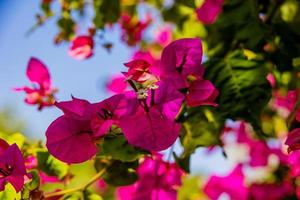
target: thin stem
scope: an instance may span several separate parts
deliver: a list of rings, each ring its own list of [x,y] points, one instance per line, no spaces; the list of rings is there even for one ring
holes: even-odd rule
[[[103,169],[97,173],[93,178],[92,176],[92,179],[84,185],[80,187],[73,188],[60,191],[47,194],[44,195],[45,198],[56,197],[54,196],[59,196],[67,194],[78,191],[83,191],[85,190],[98,180],[100,178],[101,178],[106,171],[105,167],[104,169]]]
[[[127,81],[134,90],[136,92],[138,92],[138,90],[136,86],[132,80],[127,80]]]
[[[170,160],[172,157],[174,150],[174,144],[173,144],[170,149],[168,156],[167,161],[170,162]]]
[[[298,99],[292,111],[288,117],[287,120],[287,127],[290,129],[292,122],[293,122],[297,112],[300,106],[300,95],[298,95],[297,99]]]
[[[153,106],[155,103],[155,90],[153,89],[151,89],[151,99],[150,106]]]

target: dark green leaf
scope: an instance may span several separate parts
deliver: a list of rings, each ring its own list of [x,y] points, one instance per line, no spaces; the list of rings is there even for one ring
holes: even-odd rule
[[[84,200],[102,200],[102,197],[99,195],[88,189],[89,190],[86,190],[83,192]]]
[[[224,124],[224,119],[217,113],[215,108],[209,107],[202,107],[200,108],[192,109],[187,113],[187,117],[185,122],[184,122],[182,127],[181,142],[184,148],[184,152],[180,159],[187,158],[194,152],[197,147],[202,146],[206,146],[204,147],[221,144],[220,138],[219,137]]]
[[[104,0],[94,0],[94,2],[95,16],[93,21],[96,27],[100,29],[104,28],[104,25],[107,23],[112,23],[117,22],[120,16],[120,0],[108,0],[110,1]]]
[[[124,162],[116,161],[118,160],[112,161],[104,160],[100,158],[97,158],[95,162],[95,167],[97,171],[100,171],[101,169],[106,168],[106,172],[103,177],[106,183],[116,186],[128,185],[134,183],[137,179],[138,177],[135,170],[136,169],[138,165],[138,161],[132,162]]]
[[[50,176],[56,176],[61,179],[68,173],[68,165],[58,160],[51,155],[46,151],[39,151],[38,153],[37,151],[38,167],[38,168]]]
[[[242,119],[252,123],[253,127],[258,131],[261,132],[260,123],[260,116],[264,108],[268,102],[271,96],[271,87],[266,78],[267,72],[265,64],[263,62],[252,60],[247,60],[241,52],[234,52],[228,56],[223,60],[218,60],[210,61],[206,63],[207,68],[206,77],[211,80],[220,92],[219,96],[217,100],[219,105],[218,107],[218,111],[223,118]]]
[[[119,160],[125,162],[129,162],[134,161],[141,157],[146,152],[135,147],[134,147],[127,142],[126,138],[122,135],[109,135],[104,138],[102,145],[101,151],[102,155],[108,156],[112,158],[112,159]]]

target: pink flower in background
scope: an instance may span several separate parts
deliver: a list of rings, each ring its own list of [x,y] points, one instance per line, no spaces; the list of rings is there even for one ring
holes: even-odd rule
[[[155,41],[163,47],[164,47],[169,44],[172,40],[172,27],[168,25],[165,26],[160,28],[155,36]]]
[[[278,183],[268,184],[253,184],[250,186],[249,193],[250,199],[260,200],[264,200],[268,199],[273,200],[281,200],[292,195],[293,193],[293,185],[290,183],[286,181],[281,182],[283,183],[276,184]]]
[[[290,171],[291,175],[291,176],[296,177],[300,176],[300,151],[293,151],[295,152],[291,152],[288,156],[288,164],[290,167],[291,173]]]
[[[281,95],[278,91],[275,95],[275,106],[280,107],[286,108],[288,111],[292,111],[298,99],[298,92],[295,90],[289,90],[286,96]]]
[[[24,91],[26,94],[25,102],[28,104],[34,105],[38,105],[38,108],[40,111],[43,107],[47,106],[51,106],[54,104],[55,100],[54,94],[57,92],[57,89],[53,88],[51,84],[51,79],[50,74],[47,68],[41,61],[36,58],[31,58],[29,61],[26,72],[26,74],[28,78],[33,85],[32,87],[28,87],[26,86],[19,88],[15,88],[16,91]]]
[[[249,157],[250,155],[249,165],[253,167],[264,166],[268,165],[269,156],[273,155],[277,156],[280,162],[286,164],[287,160],[287,158],[282,152],[280,148],[269,147],[266,141],[264,140],[260,140],[252,138],[246,129],[246,125],[245,122],[241,122],[239,127],[236,131],[237,137],[237,141],[238,143],[242,143],[247,145],[249,149]]]
[[[276,85],[276,80],[273,74],[272,73],[268,73],[267,77],[266,77],[270,84],[271,84],[271,85],[273,89]]]
[[[222,8],[224,0],[204,0],[204,2],[200,7],[196,9],[198,20],[205,24],[210,24],[214,23],[217,19],[217,18],[222,11]]]
[[[24,176],[26,176],[27,175],[25,167],[24,160],[22,154],[20,150],[16,144],[11,145],[7,144],[4,140],[0,139],[0,191],[3,191],[7,182],[11,183],[14,188],[15,188],[16,192],[20,192],[23,187],[24,183]]]
[[[297,129],[293,129],[287,136],[287,140],[286,138],[285,144],[288,145],[288,151],[289,153],[293,151],[298,150],[300,149],[300,128],[295,128]]]
[[[50,183],[60,182],[60,180],[55,176],[49,176],[43,172],[41,171],[37,172],[39,173],[40,182],[41,184]],[[30,170],[34,169],[38,167],[38,161],[36,157],[32,155],[28,156],[25,160],[25,165],[26,169]]]
[[[142,200],[146,199],[151,200],[177,200],[177,188],[182,185],[181,179],[184,173],[175,163],[169,163],[162,160],[161,155],[154,155],[153,158],[147,157],[145,159],[140,165],[137,170],[139,176],[138,180],[135,184],[127,186],[119,187],[117,191],[117,195],[119,200]]]
[[[246,185],[244,181],[244,175],[242,171],[242,167],[241,165],[237,165],[233,171],[226,176],[211,176],[208,181],[204,187],[204,191],[207,196],[212,200],[218,200],[220,196],[224,193],[228,195],[229,196],[231,200],[247,200],[248,198],[248,190]]]
[[[108,82],[107,81],[106,87],[109,92],[116,94],[122,93],[126,91],[128,87],[128,84],[125,77],[123,76],[125,75],[120,74],[118,75],[112,76]]]
[[[150,16],[147,16],[146,20],[145,21],[141,21],[138,19],[131,16],[126,13],[122,13],[121,17],[119,22],[122,30],[122,34],[121,36],[122,40],[126,42],[129,46],[134,46],[139,42],[141,41],[143,33],[145,30],[150,24],[152,20]]]
[[[71,45],[69,49],[68,54],[75,59],[80,60],[86,59],[91,57],[93,55],[94,43],[93,38],[90,36],[83,35],[81,36],[77,36],[73,41],[72,39]]]

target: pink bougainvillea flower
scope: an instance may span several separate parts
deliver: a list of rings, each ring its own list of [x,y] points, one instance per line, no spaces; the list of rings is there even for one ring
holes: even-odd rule
[[[56,94],[57,90],[51,86],[51,80],[49,72],[46,66],[39,60],[35,58],[31,58],[28,64],[26,74],[28,78],[33,85],[33,87],[31,88],[26,86],[24,87],[19,88],[15,88],[16,91],[24,91],[26,94],[25,102],[28,104],[35,105],[39,105],[38,109],[40,110],[44,107],[47,106],[51,106],[54,104],[55,100],[54,94],[55,92]]]
[[[29,155],[25,160],[25,165],[26,169],[30,170],[36,167],[37,167],[38,162],[36,157],[32,155]]]
[[[86,100],[82,99],[79,99],[72,96],[72,100],[71,101],[67,101],[57,102],[55,104],[56,107],[63,111],[64,115],[81,120],[89,120],[93,114],[94,111],[93,110],[92,104]]]
[[[183,100],[183,95],[174,89],[171,89],[171,85],[163,85],[169,83],[160,82],[157,90],[153,90],[146,99],[137,99],[136,95],[126,95],[127,100],[131,106],[131,111],[121,117],[118,124],[122,130],[129,143],[135,146],[148,150],[158,151],[166,149],[174,143],[179,134],[179,124],[175,123],[175,118],[179,111]],[[139,127],[135,125],[139,123]]]
[[[291,176],[295,177],[299,177],[300,175],[300,151],[293,151],[295,152],[291,152],[288,156],[288,165],[290,166],[291,172],[290,171],[291,175]]]
[[[285,142],[286,145],[288,145],[288,151],[289,153],[293,151],[298,150],[300,149],[300,128],[295,128],[297,129],[294,129],[289,133]]]
[[[135,17],[133,17],[127,14],[128,13],[123,13],[121,17],[119,22],[122,30],[122,32],[121,36],[122,40],[126,42],[129,46],[133,46],[140,42],[142,38],[142,35],[146,28],[148,27],[152,20],[150,16],[147,16],[147,17],[145,21],[141,21]]]
[[[249,157],[250,155],[249,165],[253,167],[264,166],[268,165],[269,156],[273,155],[277,157],[281,163],[287,163],[287,159],[285,155],[282,153],[281,149],[273,147],[271,149],[268,145],[266,141],[261,140],[253,139],[246,130],[246,124],[243,122],[241,122],[239,127],[237,131],[236,130],[237,136],[237,142],[240,143],[246,144],[249,148]]]
[[[162,160],[160,155],[156,155],[151,158],[146,156],[145,159],[140,165],[137,170],[139,177],[138,181],[135,184],[127,186],[119,187],[117,191],[117,195],[119,200],[141,200],[145,199],[152,200],[177,200],[177,189],[182,185],[181,179],[184,173],[175,163],[169,163]]]
[[[190,75],[202,76],[204,73],[204,69],[202,65],[201,65],[203,53],[201,40],[197,38],[187,38],[183,39],[180,39],[173,42],[166,46],[163,51],[161,57],[162,67],[166,74],[170,74],[173,72],[177,72],[181,74],[185,79]]]
[[[121,95],[116,95],[99,103],[92,104],[85,100],[75,98],[71,101],[59,102],[55,105],[64,112],[64,115],[56,119],[48,128],[46,132],[47,141],[46,145],[49,151],[53,156],[62,161],[68,163],[78,163],[83,162],[93,157],[96,153],[97,148],[95,143],[99,138],[103,137],[113,123],[115,123],[118,117],[117,113],[121,110],[116,111],[119,103],[123,96]],[[83,146],[85,148],[79,148]]]
[[[211,105],[215,106],[217,105],[214,101],[218,95],[219,93],[218,91],[210,81],[206,80],[195,80],[197,81],[193,81],[188,89],[189,90],[187,96],[186,95],[187,105],[195,107],[193,106],[207,105]]]
[[[246,185],[244,182],[244,176],[241,165],[237,165],[233,171],[229,174],[228,175],[223,177],[217,176],[211,176],[208,181],[204,187],[204,191],[207,196],[212,200],[218,200],[220,196],[224,193],[228,195],[230,198],[228,199],[235,200],[247,200],[248,198],[248,190]]]
[[[20,150],[16,144],[9,146],[4,140],[0,139],[0,191],[3,191],[5,187],[6,182],[10,182],[15,189],[17,193],[18,192],[23,188],[24,182],[24,176],[26,176],[27,175],[25,167],[24,160],[22,154]]]
[[[68,163],[80,163],[85,161],[93,157],[96,153],[97,149],[94,143],[93,138],[93,133],[90,127],[90,121],[86,120],[79,120],[65,116],[61,116],[51,123],[46,132],[47,141],[46,145],[49,151],[53,156],[62,161]]]
[[[158,81],[158,77],[157,77],[150,72],[150,70],[149,70],[151,65],[146,61],[145,60],[137,59],[139,60],[134,60],[130,62],[124,64],[127,68],[128,66],[128,72],[124,72],[123,74],[125,75],[127,79],[130,79],[135,81],[139,83],[149,82],[153,83]]]
[[[41,184],[52,183],[57,183],[62,182],[55,176],[49,176],[43,172],[41,171],[39,171],[39,175]]]
[[[80,35],[82,36],[77,36],[73,41],[72,39],[71,45],[69,49],[68,54],[75,59],[80,60],[86,59],[91,57],[93,54],[94,42],[92,37],[87,35]]]
[[[125,92],[128,87],[128,83],[127,83],[125,78],[121,73],[120,75],[116,75],[112,77],[111,78],[107,83],[106,86],[107,90],[112,93],[117,94]]]
[[[273,89],[276,85],[276,80],[273,74],[272,73],[268,73],[266,79],[267,77],[267,79],[271,85]]]
[[[214,23],[217,19],[218,15],[221,13],[224,0],[204,0],[204,2],[200,7],[196,9],[198,20],[205,24],[210,24]]]
[[[161,74],[161,72],[160,59],[155,56],[150,50],[148,51],[143,51],[139,50],[134,53],[132,57],[132,60],[143,60],[147,61],[150,65],[150,66],[149,70],[151,74],[155,74],[156,76],[160,76]]]
[[[213,102],[219,94],[217,90],[210,81],[201,79],[204,73],[204,68],[201,64],[202,58],[202,47],[201,40],[196,38],[188,38],[174,41],[164,48],[161,58],[161,64],[162,72],[161,79],[171,82],[178,90],[183,91],[187,91],[186,96],[187,103],[189,106],[212,105],[217,105]]]
[[[164,47],[169,44],[172,40],[172,27],[168,25],[167,25],[165,26],[164,26],[160,28],[155,36],[155,41],[163,47]]]
[[[173,144],[177,138],[179,134],[179,125],[174,122],[174,120],[169,119],[161,113],[159,109],[155,107],[150,108],[148,112],[143,109],[140,105],[135,113],[129,116],[125,117],[120,120],[120,126],[125,136],[129,143],[135,146],[140,147],[147,150],[151,150],[158,151],[163,150],[167,148]]]
[[[288,197],[292,195],[293,193],[293,186],[290,182],[284,181],[284,182],[277,184],[253,184],[250,186],[249,193],[249,199],[262,200],[268,199],[277,200],[281,200],[286,198],[284,197]]]
[[[275,102],[274,102],[276,107],[281,107],[285,108],[289,111],[292,111],[297,101],[298,97],[298,92],[295,90],[289,90],[285,97],[278,92],[275,95]]]

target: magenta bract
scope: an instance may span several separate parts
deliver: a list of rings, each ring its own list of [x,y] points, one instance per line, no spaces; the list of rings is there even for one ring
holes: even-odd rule
[[[92,36],[82,35],[81,36],[77,36],[72,42],[68,52],[69,55],[75,59],[80,60],[86,59],[91,57],[93,54],[94,42]]]
[[[222,193],[226,193],[230,198],[232,200],[247,200],[248,198],[248,191],[246,186],[244,182],[244,175],[242,171],[242,167],[241,165],[237,165],[235,169],[229,174],[228,175],[223,177],[217,176],[211,176],[205,186],[204,189],[205,194],[212,200],[218,200]]]
[[[289,133],[285,142],[286,145],[288,145],[288,152],[295,151],[295,150],[299,150],[300,148],[300,128],[295,128],[297,129],[294,129]]]
[[[27,86],[19,88],[15,88],[16,91],[24,91],[26,94],[25,102],[32,105],[39,105],[38,109],[40,110],[44,107],[47,106],[51,106],[53,105],[55,101],[54,94],[57,90],[51,86],[51,78],[48,70],[46,66],[39,60],[35,58],[31,58],[28,64],[26,73],[28,78],[34,86],[33,88],[27,87]]]
[[[24,176],[27,175],[25,167],[24,160],[22,154],[20,150],[16,144],[9,146],[4,140],[0,139],[0,191],[3,191],[5,187],[6,182],[10,182],[15,189],[17,193],[18,192],[23,188],[24,182]]]
[[[118,188],[117,192],[119,200],[142,200],[146,199],[153,200],[177,200],[177,193],[176,188],[182,185],[181,179],[184,173],[175,163],[169,163],[162,160],[160,155],[155,155],[153,159],[149,157],[145,157],[145,160],[140,165],[137,170],[139,177],[138,181],[135,184]]]
[[[204,0],[204,2],[200,7],[196,9],[197,16],[199,20],[200,21],[205,24],[211,24],[215,22],[219,14],[221,13],[224,0]]]

